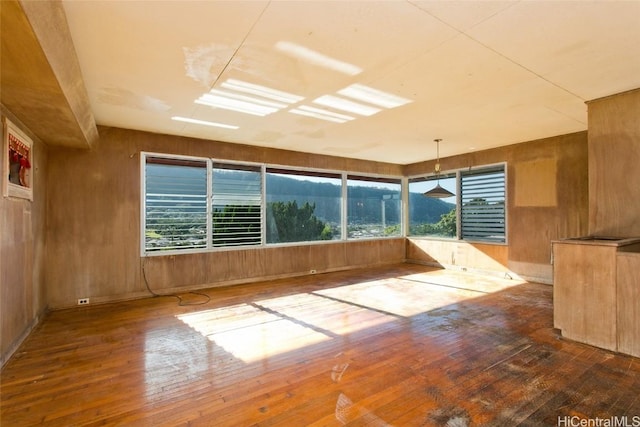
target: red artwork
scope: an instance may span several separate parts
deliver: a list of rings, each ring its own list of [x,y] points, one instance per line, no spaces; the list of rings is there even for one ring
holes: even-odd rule
[[[34,163],[33,154],[33,143],[32,139],[6,117],[1,118],[4,126],[3,139],[4,145],[1,166],[3,177],[1,181],[2,185],[2,192],[5,197],[22,198],[22,199],[33,200],[33,167]]]
[[[23,143],[13,134],[9,133],[8,135],[9,155],[9,183],[20,185],[24,187],[29,187],[29,183],[27,177],[27,170],[31,168],[30,157],[30,147]]]

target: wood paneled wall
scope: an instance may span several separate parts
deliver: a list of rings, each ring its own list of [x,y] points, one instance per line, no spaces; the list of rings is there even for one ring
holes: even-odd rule
[[[507,244],[488,249],[492,245],[471,245],[453,241],[435,243],[410,238],[407,259],[420,262],[452,264],[471,269],[511,272],[523,277],[546,283],[552,283],[551,241],[568,237],[574,237],[587,234],[588,220],[588,179],[587,136],[586,131],[554,137],[441,159],[441,166],[444,171],[507,162],[507,223],[508,229]],[[434,170],[433,162],[424,162],[405,166],[405,174],[409,176],[417,175]]]
[[[47,306],[47,298],[43,273],[45,253],[45,218],[47,154],[47,148],[31,132],[3,107],[2,116],[8,115],[11,120],[33,139],[34,161],[32,166],[33,188],[33,201],[15,198],[7,198],[0,195],[0,361],[2,365],[37,323]],[[0,149],[0,165],[4,164],[6,152]]]
[[[640,89],[588,102],[589,139],[589,233],[596,235],[628,237],[640,237],[640,169],[638,165],[640,161]]]
[[[294,246],[271,247],[264,249],[252,249],[214,252],[186,255],[148,257],[143,259],[144,276],[149,286],[154,292],[159,289],[177,292],[181,288],[208,287],[254,281],[258,278],[268,278],[273,279],[308,274],[314,271],[318,273],[342,270],[357,267],[373,266],[404,261],[404,238],[379,241],[375,240],[340,242]]]
[[[121,129],[101,127],[101,142],[90,151],[61,148],[52,149],[50,155],[47,241],[48,247],[47,278],[51,308],[75,305],[78,298],[91,298],[92,303],[149,295],[145,286],[142,267],[153,290],[159,292],[175,291],[228,283],[237,283],[268,278],[307,274],[312,270],[319,272],[404,261],[404,239],[275,247],[140,258],[140,152],[145,151],[210,157],[214,158],[391,175],[401,175],[402,167],[398,165],[324,156],[162,135]]]
[[[454,241],[417,238],[408,238],[406,244],[406,257],[409,261],[451,269],[458,269],[469,271],[500,273],[509,274],[508,259],[509,247],[505,245],[471,243],[462,241]]]

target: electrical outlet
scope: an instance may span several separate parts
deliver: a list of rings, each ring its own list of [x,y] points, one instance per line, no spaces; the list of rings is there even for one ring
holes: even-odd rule
[[[78,299],[77,302],[78,305],[85,305],[89,304],[90,301],[89,298],[80,298],[82,299]]]

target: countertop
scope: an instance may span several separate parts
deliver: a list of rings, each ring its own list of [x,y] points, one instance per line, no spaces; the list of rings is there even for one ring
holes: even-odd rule
[[[571,238],[553,241],[552,243],[572,244],[587,245],[606,246],[621,247],[640,243],[640,237],[620,237],[598,236],[585,236],[581,237]]]

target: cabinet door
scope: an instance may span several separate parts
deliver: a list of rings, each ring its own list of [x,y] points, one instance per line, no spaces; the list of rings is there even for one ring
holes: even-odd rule
[[[576,244],[554,243],[554,326],[560,329],[565,337],[588,344],[615,351],[617,347],[616,324],[616,247]]]
[[[618,310],[617,319],[618,351],[638,357],[640,357],[640,253],[619,253],[617,261],[617,288]]]

